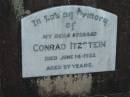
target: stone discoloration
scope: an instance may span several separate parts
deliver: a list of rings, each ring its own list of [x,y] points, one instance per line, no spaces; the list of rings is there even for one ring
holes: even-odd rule
[[[49,77],[45,78],[44,80],[42,79],[37,79],[38,91],[41,96],[44,97],[44,96],[49,97],[52,95],[64,94],[75,95],[80,95],[86,93],[84,94],[89,94],[91,90],[92,82],[92,78],[91,74],[79,74],[77,75],[65,75],[61,77],[62,76],[58,76],[52,79]]]
[[[16,18],[19,20],[22,18],[20,17],[24,15],[24,8],[23,4],[24,4],[23,0],[10,0],[12,7],[13,8],[16,15]]]

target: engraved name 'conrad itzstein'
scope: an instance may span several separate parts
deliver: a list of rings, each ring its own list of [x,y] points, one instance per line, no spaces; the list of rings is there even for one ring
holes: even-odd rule
[[[94,41],[92,42],[76,42],[78,43],[74,42],[70,42],[70,44],[68,45],[64,43],[59,44],[61,43],[53,44],[34,44],[33,47],[33,51],[36,52],[40,52],[51,51],[64,50],[68,48],[69,49],[75,50],[78,49],[78,50],[81,49],[96,48],[94,49],[99,48],[105,48],[106,46],[106,41]]]

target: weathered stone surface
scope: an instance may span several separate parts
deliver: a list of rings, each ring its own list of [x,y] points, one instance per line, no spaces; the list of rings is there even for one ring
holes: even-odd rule
[[[92,75],[90,74],[86,75],[88,74],[80,74],[78,75],[72,75],[74,76],[70,75],[58,76],[52,79],[50,79],[50,77],[45,78],[44,80],[42,79],[37,79],[38,90],[39,94],[43,96],[50,97],[53,95],[63,94],[66,95],[64,94],[75,95],[80,95],[84,93],[87,94],[89,94],[91,90],[92,82]]]

